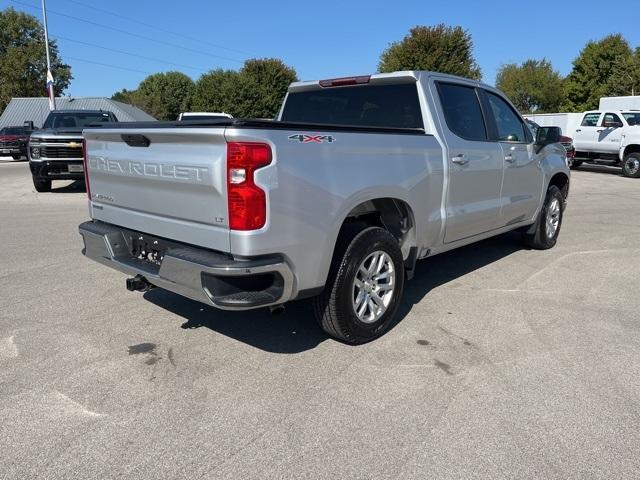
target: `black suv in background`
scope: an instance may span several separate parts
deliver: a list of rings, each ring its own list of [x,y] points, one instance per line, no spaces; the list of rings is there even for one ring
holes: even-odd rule
[[[119,121],[112,112],[100,110],[57,110],[51,112],[46,119],[42,129],[32,134],[29,141],[28,156],[35,189],[39,192],[47,192],[51,190],[52,180],[77,180],[84,179],[82,146],[83,139],[82,134],[82,129],[90,124],[113,122]]]
[[[22,156],[27,157],[27,147],[31,131],[25,127],[19,126],[9,126],[0,129],[0,156],[11,155],[14,160],[19,160]]]

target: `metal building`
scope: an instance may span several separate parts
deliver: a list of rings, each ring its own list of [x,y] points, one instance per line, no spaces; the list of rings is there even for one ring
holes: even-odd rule
[[[115,114],[119,121],[150,121],[157,120],[137,107],[103,97],[85,97],[81,98],[59,97],[56,100],[56,107],[61,110],[76,109],[98,110],[100,109],[110,111]],[[16,97],[11,100],[0,117],[0,128],[7,126],[22,126],[25,121],[33,121],[35,127],[41,128],[49,112],[48,97],[39,97],[27,98]]]

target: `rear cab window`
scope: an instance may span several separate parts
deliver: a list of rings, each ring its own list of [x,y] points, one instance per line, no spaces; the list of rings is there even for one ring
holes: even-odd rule
[[[424,128],[416,82],[384,85],[363,85],[332,87],[288,93],[280,121],[346,126],[420,129]]]
[[[598,112],[592,112],[594,113],[589,113],[585,114],[581,123],[581,126],[590,127],[595,127],[598,125],[598,121],[602,113]]]
[[[450,131],[456,135],[466,140],[477,141],[486,141],[488,138],[485,122],[478,96],[475,88],[471,86],[441,82],[437,82],[438,91],[446,123]]]

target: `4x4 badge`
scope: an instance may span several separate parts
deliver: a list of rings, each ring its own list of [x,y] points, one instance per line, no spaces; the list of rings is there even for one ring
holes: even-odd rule
[[[293,134],[288,137],[289,140],[293,140],[297,141],[301,143],[321,143],[325,142],[332,143],[336,141],[335,137],[331,135],[319,135],[297,134]]]

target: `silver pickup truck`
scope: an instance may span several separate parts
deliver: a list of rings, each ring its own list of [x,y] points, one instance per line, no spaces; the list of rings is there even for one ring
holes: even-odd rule
[[[382,335],[390,327],[401,300],[405,278],[411,279],[417,260],[519,228],[527,244],[535,249],[553,248],[559,234],[569,188],[570,173],[557,127],[541,127],[535,139],[512,104],[498,90],[471,80],[431,72],[409,71],[291,84],[277,121],[232,119],[157,123],[120,123],[85,129],[85,167],[91,219],[79,227],[87,257],[133,276],[127,280],[128,289],[142,291],[157,286],[221,309],[242,310],[268,306],[274,309],[291,300],[312,297],[320,326],[334,338],[357,345]]]

